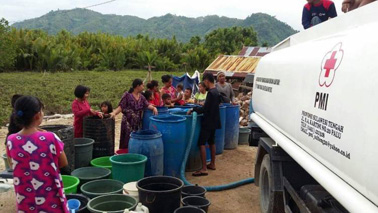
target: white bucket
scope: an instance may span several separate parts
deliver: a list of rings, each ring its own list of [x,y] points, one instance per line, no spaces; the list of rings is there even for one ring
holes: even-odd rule
[[[136,186],[137,182],[130,182],[126,184],[123,187],[123,194],[132,196],[133,197],[137,200],[138,203],[139,201],[139,199],[138,190]]]

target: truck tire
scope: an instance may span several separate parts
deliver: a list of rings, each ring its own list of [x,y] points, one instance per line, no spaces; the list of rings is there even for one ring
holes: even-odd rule
[[[270,158],[269,154],[265,154],[261,163],[259,181],[260,181],[259,185],[260,189],[260,204],[261,212],[264,213],[271,213],[284,212],[283,203],[283,199],[282,194],[280,195],[272,190],[273,188],[273,178],[271,166]]]

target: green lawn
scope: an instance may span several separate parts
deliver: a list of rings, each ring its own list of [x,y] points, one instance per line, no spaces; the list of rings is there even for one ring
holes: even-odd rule
[[[0,73],[0,105],[2,109],[0,111],[0,125],[5,125],[8,121],[9,116],[11,112],[10,100],[13,94],[33,95],[39,97],[45,105],[45,114],[62,113],[71,113],[71,104],[75,97],[73,93],[74,89],[79,83],[91,87],[91,92],[89,102],[94,109],[99,109],[98,105],[103,101],[110,100],[113,106],[117,105],[123,93],[130,88],[133,79],[138,78],[145,79],[147,75],[147,71],[139,71],[133,70],[131,71],[108,71],[104,72],[86,71],[82,71],[55,73],[22,72],[4,73]],[[180,76],[184,72],[153,72],[153,79],[157,80],[161,83],[161,76],[165,74],[170,74]]]

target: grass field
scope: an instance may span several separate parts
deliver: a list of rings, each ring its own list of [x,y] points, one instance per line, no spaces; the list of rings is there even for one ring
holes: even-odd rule
[[[133,70],[131,71],[108,71],[104,72],[86,71],[51,73],[22,72],[4,73],[0,73],[0,105],[2,109],[0,111],[0,125],[5,125],[8,121],[11,110],[10,100],[13,94],[33,95],[39,97],[45,105],[45,114],[64,113],[71,113],[71,104],[75,97],[73,93],[74,89],[79,83],[91,87],[91,92],[89,102],[94,109],[99,109],[98,105],[103,101],[108,100],[116,107],[123,93],[130,88],[133,79],[138,78],[145,79],[147,75],[147,71],[139,71]],[[161,83],[161,76],[165,74],[170,74],[180,76],[184,72],[153,72],[153,79],[157,80]]]

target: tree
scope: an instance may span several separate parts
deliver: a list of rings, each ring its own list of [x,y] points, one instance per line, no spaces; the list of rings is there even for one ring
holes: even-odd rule
[[[15,60],[16,54],[16,49],[14,41],[11,36],[10,33],[10,29],[8,21],[3,18],[0,21],[0,71],[3,71],[7,69],[13,69],[14,67]]]
[[[158,57],[158,54],[154,51],[155,52],[144,51],[139,53],[138,53],[137,57],[137,61],[138,63],[141,67],[142,69],[145,65],[148,69],[147,81],[149,82],[152,80],[152,76],[151,74],[152,68],[153,68]]]
[[[205,40],[204,45],[211,53],[215,54],[219,53],[228,55],[233,54],[237,52],[244,46],[257,46],[257,34],[252,27],[245,27],[247,28],[239,27],[233,27],[231,28],[220,28],[211,32],[205,36]]]

